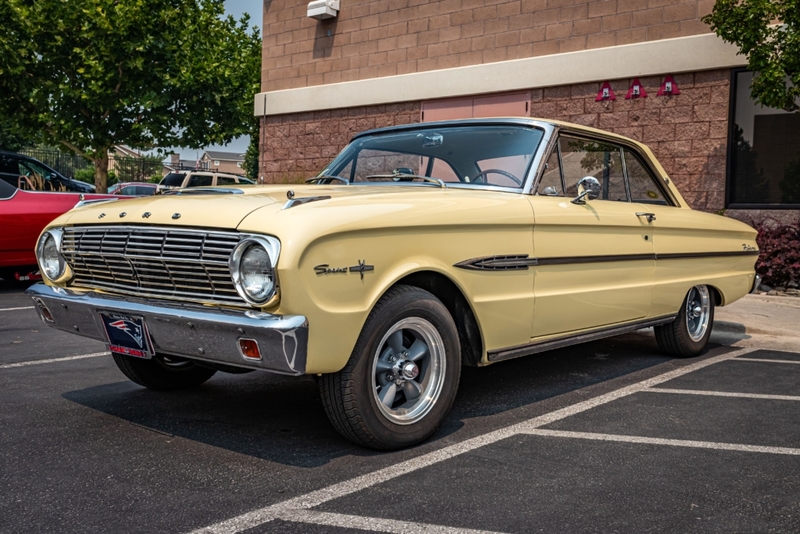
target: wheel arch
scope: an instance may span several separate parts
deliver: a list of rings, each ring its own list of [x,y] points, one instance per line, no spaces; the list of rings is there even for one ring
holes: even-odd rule
[[[445,306],[456,324],[461,346],[462,363],[471,366],[478,366],[481,362],[484,350],[482,333],[476,318],[474,311],[464,293],[454,281],[440,272],[428,270],[422,270],[407,274],[393,283],[386,291],[399,284],[417,287],[429,292],[438,298]]]

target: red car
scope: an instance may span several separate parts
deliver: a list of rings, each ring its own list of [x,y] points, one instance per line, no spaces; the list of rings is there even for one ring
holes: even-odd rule
[[[0,179],[0,278],[7,280],[40,280],[34,252],[37,238],[46,224],[59,215],[75,207],[82,199],[87,200],[107,198],[124,198],[119,196],[65,192],[33,191],[21,190]]]

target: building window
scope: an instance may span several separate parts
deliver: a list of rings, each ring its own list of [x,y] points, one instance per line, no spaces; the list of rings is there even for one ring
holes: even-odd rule
[[[733,71],[732,112],[729,140],[728,191],[728,208],[800,208],[800,113],[792,113],[777,109],[763,107],[752,100],[749,92],[754,73],[747,71]]]
[[[236,165],[238,168],[242,168],[242,162],[237,162]]]
[[[219,160],[215,160],[213,165],[218,167],[220,165],[220,161]]]

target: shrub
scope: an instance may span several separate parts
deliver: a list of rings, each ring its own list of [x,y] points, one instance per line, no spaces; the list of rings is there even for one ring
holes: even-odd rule
[[[92,165],[76,170],[74,173],[74,179],[93,184],[94,182],[94,166]]]
[[[758,223],[752,223],[753,227],[758,231],[757,241],[760,251],[759,257],[756,263],[756,272],[762,275],[764,283],[771,286],[785,286],[790,282],[800,283],[800,219],[792,224],[782,224],[772,219],[765,219]]]

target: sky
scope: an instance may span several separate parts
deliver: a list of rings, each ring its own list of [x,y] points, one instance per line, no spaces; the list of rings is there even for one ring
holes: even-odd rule
[[[263,0],[226,0],[225,5],[226,13],[232,15],[238,20],[243,13],[250,13],[250,26],[255,25],[261,27]],[[212,145],[204,148],[208,149],[244,153],[249,145],[249,136],[244,136],[234,140],[226,146]],[[190,160],[198,160],[204,151],[174,147],[166,150],[169,152],[175,152],[181,154],[181,159]],[[166,159],[170,159],[168,155]]]

